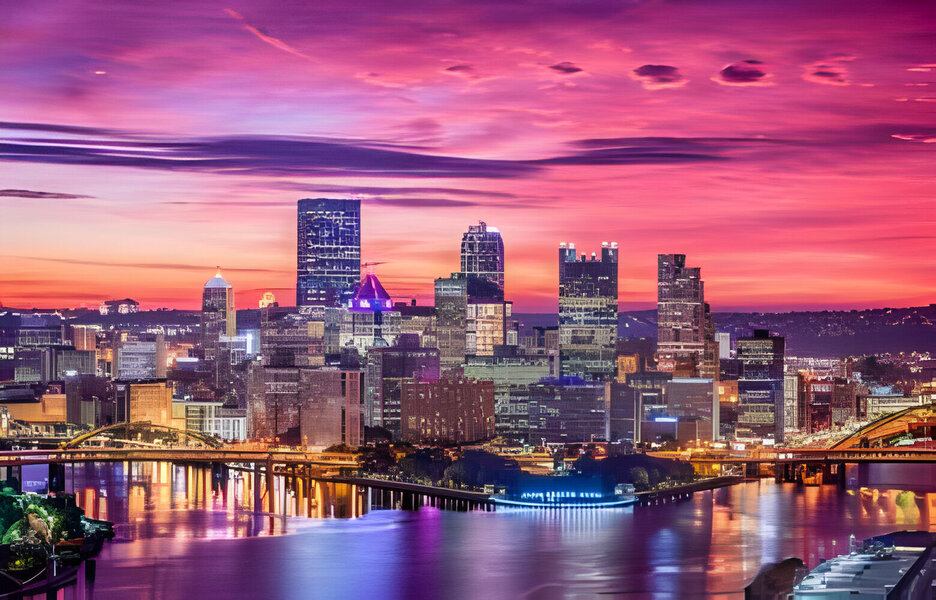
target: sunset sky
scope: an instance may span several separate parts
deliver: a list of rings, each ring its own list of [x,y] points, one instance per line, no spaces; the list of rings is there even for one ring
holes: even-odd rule
[[[363,260],[380,262],[375,271],[393,297],[431,303],[432,279],[457,270],[460,235],[480,219],[501,229],[506,244],[506,292],[519,312],[556,310],[558,242],[591,252],[604,240],[620,242],[620,300],[623,308],[649,308],[656,300],[656,253],[686,253],[691,266],[701,266],[713,311],[904,306],[936,303],[936,2],[710,1],[392,1],[122,2],[0,2],[0,304],[17,307],[95,306],[104,299],[132,297],[147,307],[197,308],[202,286],[220,264],[241,308],[254,307],[262,291],[271,290],[287,305],[295,299],[296,200],[305,197],[357,197],[363,200]]]

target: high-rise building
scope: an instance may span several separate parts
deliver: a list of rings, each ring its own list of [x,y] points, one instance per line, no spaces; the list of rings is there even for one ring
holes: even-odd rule
[[[383,427],[397,438],[401,435],[400,422],[400,406],[403,382],[418,379],[428,381],[439,380],[439,349],[420,347],[418,334],[401,334],[394,346],[372,348],[368,351],[366,360],[365,425]]]
[[[536,383],[510,387],[507,403],[500,407],[497,414],[497,433],[501,437],[512,442],[538,445],[544,443],[569,443],[607,440],[609,435],[609,413],[606,400],[606,384],[592,382],[587,383],[576,377],[564,378],[557,379],[544,379]]]
[[[298,203],[297,273],[297,307],[329,307],[342,306],[352,299],[361,276],[360,248],[361,242],[361,214],[360,199],[301,199]]]
[[[755,329],[752,337],[737,339],[737,355],[742,365],[742,371],[738,383],[738,417],[735,435],[737,439],[750,440],[772,439],[776,442],[783,442],[784,420],[784,364],[785,342],[783,337],[771,336],[767,330]]]
[[[221,336],[232,337],[236,335],[236,314],[234,304],[234,293],[233,288],[221,275],[220,267],[218,269],[216,275],[207,281],[203,289],[201,320],[201,327],[202,345],[206,359],[212,360],[217,353],[217,346]]]
[[[502,238],[498,229],[488,226],[483,221],[476,225],[469,226],[468,232],[463,234],[461,245],[461,272],[465,274],[469,282],[469,296],[487,300],[504,300],[504,247]]]
[[[659,254],[658,259],[658,326],[657,357],[659,370],[683,377],[700,377],[717,379],[719,348],[715,340],[715,330],[709,307],[704,301],[704,286],[699,267],[686,267],[686,256],[681,254]]]
[[[494,404],[494,386],[492,382],[452,378],[444,378],[438,381],[409,381],[403,383],[400,411],[400,418],[403,440],[413,442],[456,443],[478,441],[492,438],[495,433]]]
[[[362,358],[370,348],[392,345],[400,333],[401,315],[395,310],[392,299],[374,274],[368,273],[358,288],[353,298],[347,301],[343,308],[328,308],[325,312],[325,346],[326,354],[333,355],[341,354],[342,350],[353,346]]]
[[[588,380],[605,381],[613,379],[616,371],[616,347],[618,320],[618,250],[616,242],[603,242],[600,261],[593,252],[590,259],[584,254],[577,260],[574,244],[561,243],[559,249],[559,340],[560,372],[562,376],[578,376]]]
[[[443,370],[458,368],[465,362],[467,329],[467,309],[468,295],[466,278],[454,272],[451,277],[435,279],[435,286],[436,334],[438,347],[440,352],[440,363]]]
[[[513,341],[512,345],[516,345],[516,341],[511,339],[510,325],[512,312],[512,303],[508,302],[491,300],[474,302],[470,300],[467,305],[467,321],[466,354],[476,356],[493,356],[496,346],[508,345]]]

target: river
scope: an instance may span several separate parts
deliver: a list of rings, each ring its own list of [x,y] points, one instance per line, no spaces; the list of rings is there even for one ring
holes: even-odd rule
[[[765,564],[793,556],[802,558],[811,569],[822,559],[847,551],[850,533],[859,539],[898,529],[930,529],[936,518],[927,508],[936,494],[902,494],[897,490],[841,490],[833,486],[803,487],[764,480],[696,494],[691,500],[653,507],[603,510],[505,510],[462,513],[423,508],[418,511],[374,510],[355,519],[301,517],[306,504],[283,494],[286,517],[253,513],[248,477],[234,476],[214,487],[210,470],[162,463],[119,463],[69,466],[65,482],[88,514],[116,522],[117,539],[107,543],[95,563],[93,580],[81,576],[78,583],[57,592],[57,599],[249,599],[366,598],[399,599],[525,598],[534,599],[615,597],[664,599],[743,597],[743,588]]]

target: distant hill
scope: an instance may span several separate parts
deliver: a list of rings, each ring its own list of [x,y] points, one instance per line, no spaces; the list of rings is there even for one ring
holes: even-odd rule
[[[936,303],[923,307],[894,308],[842,311],[812,311],[777,313],[745,312],[714,313],[717,331],[730,333],[733,340],[750,334],[752,329],[761,328],[786,337],[787,355],[822,357],[837,357],[868,354],[926,352],[936,355]],[[106,326],[135,327],[160,324],[197,326],[200,316],[199,311],[165,310],[143,311],[129,315],[102,316],[95,310],[78,309],[64,312],[65,318],[73,318],[75,323],[102,323]],[[622,311],[619,315],[619,336],[625,338],[657,337],[656,310]],[[558,315],[545,313],[515,313],[514,318],[521,322],[522,330],[526,331],[535,326],[554,326],[558,324]],[[238,328],[259,328],[259,309],[238,310]]]
[[[746,312],[715,313],[714,318],[718,331],[730,333],[733,340],[749,335],[752,329],[767,329],[786,338],[787,355],[819,357],[838,357],[854,355],[908,352],[928,352],[936,354],[936,303],[925,307],[895,308],[843,311],[819,311],[774,313]],[[624,338],[657,337],[656,310],[622,311],[619,315],[619,335]],[[525,327],[557,325],[558,317],[552,314],[518,314],[514,315]]]

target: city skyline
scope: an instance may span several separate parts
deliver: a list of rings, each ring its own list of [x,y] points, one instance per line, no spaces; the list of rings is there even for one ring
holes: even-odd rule
[[[219,263],[237,292],[237,306],[254,306],[266,290],[286,304],[295,294],[295,202],[304,196],[362,199],[362,261],[381,262],[380,277],[392,297],[431,304],[434,280],[458,269],[460,235],[481,219],[504,234],[506,295],[520,312],[556,312],[555,245],[573,239],[586,248],[612,238],[620,241],[620,299],[623,310],[655,305],[657,253],[686,253],[706,272],[706,299],[715,311],[860,308],[925,305],[933,301],[936,240],[928,213],[933,203],[932,32],[936,8],[925,2],[905,2],[897,7],[837,2],[764,5],[727,1],[700,5],[647,3],[525,7],[444,5],[426,18],[425,8],[383,4],[351,14],[326,4],[313,7],[204,4],[13,6],[0,30],[8,49],[0,59],[0,86],[17,92],[0,97],[7,174],[0,192],[0,221],[12,223],[0,248],[0,303],[16,307],[70,307],[130,296],[146,307],[199,308],[201,285]]]

